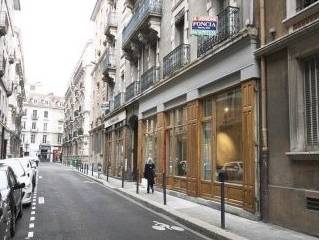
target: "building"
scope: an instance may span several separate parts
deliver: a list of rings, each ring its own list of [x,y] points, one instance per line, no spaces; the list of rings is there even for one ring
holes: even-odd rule
[[[64,98],[56,96],[53,93],[43,94],[40,84],[31,84],[26,94],[26,100],[23,104],[24,113],[22,119],[22,129],[21,140],[22,138],[24,156],[40,157],[41,161],[60,161],[62,152],[63,129],[64,115]]]
[[[8,121],[9,137],[7,146],[6,150],[7,154],[5,155],[9,158],[14,157],[21,157],[23,154],[21,147],[21,132],[22,128],[21,121],[23,114],[23,102],[25,99],[25,91],[24,87],[25,81],[24,62],[22,44],[20,35],[20,31],[16,29],[15,32],[15,51],[14,49],[15,56],[12,65],[16,66],[15,67],[13,72],[12,85],[12,93],[9,98]]]
[[[19,145],[19,132],[18,130],[19,126],[11,123],[13,119],[17,118],[18,123],[19,121],[19,109],[17,109],[16,116],[9,107],[9,98],[15,90],[14,87],[18,87],[19,83],[16,82],[19,77],[22,77],[22,73],[17,71],[20,65],[21,58],[19,46],[19,36],[15,30],[15,13],[20,10],[20,0],[10,0],[1,2],[0,21],[0,60],[0,122],[1,130],[0,141],[0,158],[5,158],[11,155],[11,149],[16,156]],[[16,106],[16,102],[12,100],[15,105]],[[20,90],[16,93],[17,95]],[[9,126],[12,127],[10,130]]]
[[[91,131],[93,138],[93,157],[103,158],[103,171],[120,178],[124,173],[126,179],[142,178],[143,167],[147,159],[151,157],[156,163],[157,184],[162,185],[162,173],[166,174],[168,188],[211,200],[218,200],[220,196],[218,171],[226,170],[226,198],[228,203],[255,217],[260,217],[259,160],[259,148],[258,139],[259,121],[258,117],[259,107],[258,89],[259,81],[259,65],[254,55],[259,43],[254,13],[255,1],[220,0],[206,1],[174,1],[145,0],[137,1],[97,1],[92,17],[100,31],[104,25],[105,47],[101,46],[101,52],[97,51],[98,60],[94,73],[94,89],[103,88],[96,97],[100,96],[110,105],[107,110],[94,116],[93,127]],[[218,16],[219,30],[215,37],[196,37],[191,34],[192,19],[198,16]],[[104,43],[101,34],[96,34],[98,43]],[[95,149],[96,142],[103,145]],[[99,23],[98,18],[103,18]]]
[[[91,135],[90,148],[90,158],[92,163],[101,164],[104,170],[106,169],[104,158],[105,146],[105,138],[104,117],[113,107],[113,96],[114,92],[110,86],[114,85],[115,81],[116,67],[120,65],[119,58],[119,51],[122,43],[118,41],[122,33],[117,31],[117,27],[120,23],[118,17],[120,13],[118,6],[123,5],[124,1],[115,1],[97,0],[90,19],[95,23],[95,35],[94,42],[95,54],[94,58],[95,66],[92,72],[92,106],[90,137]]]
[[[80,160],[85,163],[89,163],[89,146],[90,138],[89,134],[90,126],[90,116],[92,101],[92,94],[91,90],[92,78],[91,74],[94,65],[92,61],[94,60],[93,42],[89,41],[86,45],[76,66],[70,84],[65,94],[64,125],[64,132],[65,134],[63,148],[63,162],[68,163],[72,160]]]
[[[318,236],[319,226],[319,141],[319,48],[319,2],[314,0],[260,0],[259,15],[261,26],[260,38],[261,46],[255,53],[261,62],[261,83],[267,91],[261,96],[263,109],[261,116],[263,124],[264,134],[262,139],[263,153],[261,174],[262,178],[261,182],[263,217],[267,221],[310,234]]]

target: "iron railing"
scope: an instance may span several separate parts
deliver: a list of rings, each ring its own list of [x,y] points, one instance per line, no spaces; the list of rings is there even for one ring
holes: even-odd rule
[[[297,0],[296,5],[296,11],[299,11],[303,9],[316,2],[318,2],[318,0]]]
[[[108,70],[115,68],[115,54],[111,52],[109,53],[107,53],[103,61],[102,62],[102,69],[104,74],[106,74]]]
[[[124,96],[122,92],[118,93],[114,98],[114,109],[116,109],[120,107],[123,103],[123,97],[124,99],[123,95]]]
[[[163,77],[165,77],[171,74],[175,71],[179,69],[190,62],[190,45],[188,44],[181,44],[167,55],[164,57],[163,62]]]
[[[6,11],[0,11],[0,36],[4,36],[7,32],[9,27],[9,24],[8,15]]]
[[[111,27],[117,28],[118,22],[117,13],[115,12],[110,12],[107,17],[107,22],[105,26],[105,35],[107,35]]]
[[[141,92],[145,91],[147,89],[157,82],[160,78],[160,67],[153,66],[143,73],[141,77]]]
[[[130,21],[126,27],[124,29],[122,33],[122,37],[123,45],[126,45],[129,39],[132,35],[138,28],[149,15],[161,16],[162,12],[162,0],[144,0],[138,5]]]
[[[204,54],[218,44],[222,42],[236,34],[240,31],[240,9],[236,7],[234,7],[228,6],[218,14],[218,27],[217,34],[213,36],[209,37],[199,37],[198,40],[198,57]]]
[[[134,97],[138,94],[139,94],[140,90],[140,85],[138,81],[135,81],[133,82],[129,85],[126,87],[125,97],[125,100],[126,102],[133,98]]]

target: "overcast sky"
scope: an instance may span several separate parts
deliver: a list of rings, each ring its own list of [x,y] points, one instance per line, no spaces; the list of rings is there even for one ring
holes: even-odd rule
[[[26,78],[29,83],[40,81],[51,91],[60,96],[64,96],[67,86],[76,63],[86,42],[93,37],[93,24],[90,20],[91,13],[94,7],[95,0],[20,0],[21,4],[21,11],[17,17],[17,24],[20,28],[22,33],[22,41],[24,52],[26,74]]]

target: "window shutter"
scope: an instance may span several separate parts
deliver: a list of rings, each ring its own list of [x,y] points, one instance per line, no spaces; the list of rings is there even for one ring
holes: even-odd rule
[[[306,138],[306,144],[307,149],[312,149],[317,148],[318,144],[318,115],[319,93],[319,67],[318,56],[314,56],[306,60],[304,64],[304,79],[305,101],[305,116]]]

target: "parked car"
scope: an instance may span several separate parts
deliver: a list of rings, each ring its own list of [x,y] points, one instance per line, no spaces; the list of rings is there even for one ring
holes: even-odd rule
[[[9,232],[12,238],[15,235],[16,223],[17,218],[22,216],[22,196],[23,194],[21,189],[25,187],[25,183],[19,183],[12,169],[8,166],[4,164],[0,164],[0,238],[1,240],[9,238]]]
[[[18,182],[26,184],[25,185],[25,186],[22,190],[23,194],[22,203],[24,205],[30,205],[32,200],[32,183],[30,177],[28,177],[23,167],[20,162],[17,158],[12,158],[8,159],[0,160],[0,164],[2,163],[7,165],[11,167],[13,170],[17,178]]]
[[[21,158],[17,159],[19,160],[25,170],[25,171],[27,175],[30,179],[32,183],[32,187],[34,190],[36,183],[36,179],[37,171],[35,163],[34,163],[29,159],[31,158]]]

